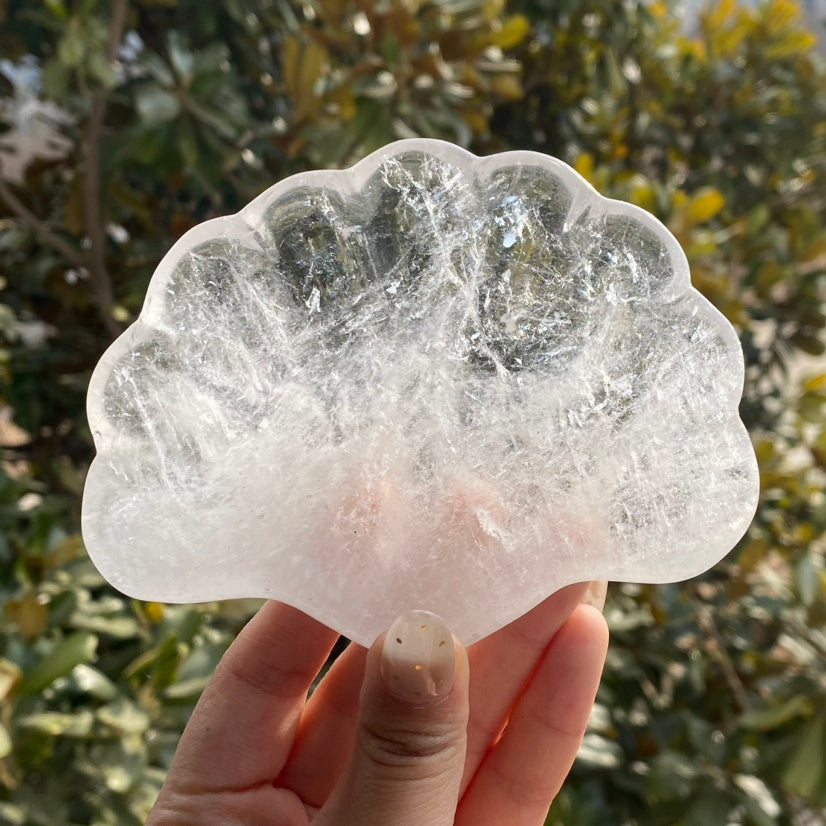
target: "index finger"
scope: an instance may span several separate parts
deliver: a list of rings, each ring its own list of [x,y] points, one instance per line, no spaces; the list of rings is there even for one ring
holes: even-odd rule
[[[338,634],[295,608],[278,602],[267,602],[243,629],[224,655],[196,707],[181,739],[172,769],[176,790],[185,793],[200,793],[249,788],[260,783],[270,782],[278,775],[289,753],[308,691],[338,638]]]
[[[466,765],[461,789],[463,794],[492,745],[498,738],[506,723],[511,710],[548,645],[580,602],[587,588],[587,583],[579,583],[559,590],[520,618],[470,647],[469,654],[471,674],[470,691],[471,715],[468,728],[468,741]]]

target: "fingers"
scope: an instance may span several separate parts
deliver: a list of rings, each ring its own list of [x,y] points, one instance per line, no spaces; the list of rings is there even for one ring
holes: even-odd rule
[[[359,699],[365,672],[365,664],[368,652],[362,646],[351,644],[337,659],[313,693],[302,715],[292,751],[277,781],[278,785],[291,789],[309,805],[318,808],[327,800],[340,776],[354,747]]]
[[[514,708],[502,737],[485,758],[461,801],[456,826],[535,826],[544,822],[548,809],[568,773],[577,753],[595,697],[607,650],[608,632],[604,618],[594,607],[584,605],[577,608],[558,633],[540,661],[536,672]]]
[[[468,709],[468,664],[465,652],[438,616],[415,610],[401,616],[373,646],[367,657],[354,752],[341,780],[314,822],[314,826],[386,826],[391,820],[394,826],[453,826],[465,756]]]
[[[522,691],[545,649],[579,603],[587,587],[584,583],[561,589],[525,615],[471,647],[469,651],[471,673],[470,702],[472,711],[468,729],[468,753],[462,785],[463,793],[492,743],[496,741],[506,722],[516,699]]]
[[[270,602],[265,604],[241,632],[225,654],[199,702],[181,739],[170,777],[177,793],[195,793],[252,787],[260,783],[270,783],[280,771],[289,751],[308,690],[339,635],[295,609],[282,603]]]
[[[561,589],[524,616],[473,646],[468,653],[471,664],[471,716],[468,727],[468,756],[462,791],[466,787],[492,742],[496,740],[514,703],[551,639],[577,605],[587,586],[583,584]],[[313,805],[320,806],[335,785],[348,758],[354,742],[360,689],[366,653],[363,648],[351,645],[336,662],[314,693],[301,720],[295,747],[279,781]]]

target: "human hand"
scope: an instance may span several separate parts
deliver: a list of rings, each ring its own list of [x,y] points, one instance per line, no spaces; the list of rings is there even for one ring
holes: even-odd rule
[[[187,725],[170,773],[146,826],[373,826],[540,826],[575,757],[595,697],[607,647],[607,627],[600,612],[580,602],[587,588],[584,584],[563,589],[518,620],[465,650],[437,617],[416,612],[405,613],[369,650],[350,644],[307,699],[307,693],[337,639],[337,634],[294,608],[273,601],[264,605],[227,651]]]

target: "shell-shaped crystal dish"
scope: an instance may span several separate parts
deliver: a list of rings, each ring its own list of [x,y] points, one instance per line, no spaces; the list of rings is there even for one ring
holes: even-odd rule
[[[91,379],[87,410],[98,453],[87,478],[83,507],[83,536],[96,566],[115,587],[136,598],[174,602],[262,596],[287,602],[366,645],[402,611],[413,607],[437,612],[466,644],[503,626],[564,585],[590,579],[662,582],[692,577],[719,561],[745,532],[756,508],[758,477],[752,446],[737,413],[743,379],[742,353],[732,326],[691,286],[687,261],[674,237],[640,208],[602,197],[566,164],[538,153],[511,152],[480,158],[443,141],[409,140],[389,145],[347,170],[301,173],[268,189],[237,215],[211,220],[187,232],[163,259],[152,279],[140,317],[104,354]]]

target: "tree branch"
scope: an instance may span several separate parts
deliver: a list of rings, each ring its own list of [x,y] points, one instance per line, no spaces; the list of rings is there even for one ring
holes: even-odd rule
[[[113,312],[115,304],[111,278],[106,266],[105,255],[106,238],[104,220],[101,209],[100,166],[100,141],[107,106],[108,90],[101,87],[93,93],[85,140],[86,172],[84,180],[84,199],[86,230],[90,241],[89,262],[90,281],[96,306],[107,331],[113,338],[120,334],[122,326],[114,319]],[[113,0],[106,57],[110,63],[117,57],[117,50],[122,38],[128,11],[128,0]]]
[[[58,252],[69,262],[78,267],[88,268],[89,262],[86,256],[77,248],[53,231],[48,224],[41,220],[13,193],[4,180],[0,177],[0,198],[20,221],[33,230],[40,239]]]
[[[749,713],[752,709],[752,704],[747,691],[726,648],[725,642],[719,632],[710,611],[700,603],[697,598],[690,598],[699,626],[708,636],[707,649],[717,660],[729,685],[742,713]]]

